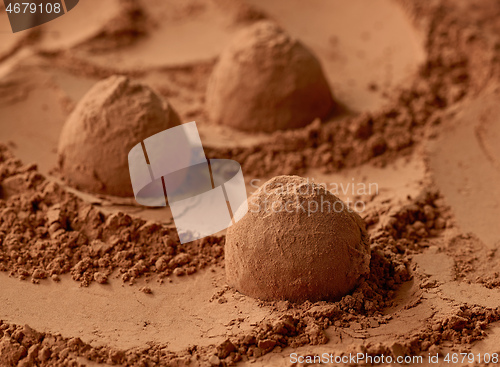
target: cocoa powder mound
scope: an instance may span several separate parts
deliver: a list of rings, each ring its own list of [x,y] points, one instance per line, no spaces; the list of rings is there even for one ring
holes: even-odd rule
[[[324,188],[298,176],[278,176],[266,182],[248,199],[250,208],[248,213],[234,225],[228,228],[225,247],[225,264],[227,283],[241,292],[262,300],[286,300],[297,302],[324,300],[338,300],[351,291],[356,285],[360,277],[369,272],[369,252],[368,237],[362,219],[339,199]]]
[[[246,131],[254,132],[258,131],[271,132],[302,127],[308,124],[316,117],[325,118],[334,106],[330,89],[318,60],[305,46],[285,33],[280,27],[270,21],[260,21],[250,26],[238,35],[221,55],[213,71],[208,84],[206,96],[206,108],[211,120],[217,123]]]
[[[131,148],[146,138],[166,129],[180,124],[179,118],[174,110],[147,86],[134,82],[123,76],[113,76],[97,83],[80,101],[66,122],[61,133],[58,149],[59,168],[66,181],[80,189],[96,193],[120,196],[133,196],[128,165],[128,154]]]
[[[65,338],[60,335],[36,331],[27,325],[23,326],[0,321],[0,362],[4,366],[68,366],[82,366],[80,357],[96,363],[105,363],[111,365],[121,365],[142,366],[152,364],[158,366],[201,366],[208,365],[229,366],[242,360],[255,359],[274,350],[279,350],[286,346],[296,347],[306,344],[324,344],[328,339],[323,331],[323,325],[331,319],[342,319],[347,325],[355,319],[353,315],[339,316],[344,312],[335,306],[329,307],[318,304],[308,306],[310,310],[302,312],[301,319],[287,314],[271,323],[265,321],[251,333],[245,334],[212,347],[192,347],[183,352],[175,353],[169,352],[166,345],[152,343],[145,348],[124,350],[104,346],[94,347],[78,338]],[[350,348],[343,353],[365,353],[372,356],[381,355],[396,357],[402,355],[415,355],[424,351],[440,352],[439,346],[449,341],[456,345],[469,344],[485,337],[485,330],[490,324],[500,320],[500,310],[468,305],[462,305],[454,312],[438,320],[434,320],[422,331],[408,336],[408,342],[394,342],[389,345],[382,343],[375,343]],[[361,321],[361,328],[369,328],[370,321],[366,319]],[[379,316],[376,322],[385,323],[387,319]],[[343,324],[337,321],[336,325]]]
[[[262,306],[274,308],[278,315],[260,323],[250,332],[240,333],[217,346],[189,348],[181,353],[168,352],[168,346],[156,344],[143,348],[123,351],[107,347],[93,347],[76,338],[68,339],[60,336],[37,332],[28,327],[0,322],[0,343],[2,363],[10,365],[37,363],[42,366],[73,364],[81,357],[99,363],[139,365],[146,362],[164,366],[175,364],[204,363],[227,365],[243,360],[253,359],[282,348],[326,343],[329,339],[325,331],[328,327],[349,328],[354,324],[364,329],[389,322],[390,317],[382,311],[393,304],[395,293],[403,283],[412,278],[410,256],[428,247],[428,240],[443,230],[441,198],[434,192],[428,191],[411,200],[410,204],[390,213],[388,220],[381,220],[379,208],[369,212],[364,216],[370,232],[370,272],[360,279],[358,288],[337,302],[318,301],[295,304],[284,301],[261,302]],[[172,228],[134,218],[122,213],[104,215],[93,206],[83,202],[37,173],[35,165],[23,165],[8,152],[5,146],[0,146],[0,185],[1,189],[0,210],[0,269],[20,278],[31,278],[34,284],[49,276],[56,281],[59,274],[71,273],[75,280],[86,286],[93,281],[105,281],[106,277],[117,274],[127,281],[140,277],[157,274],[160,278],[172,274],[178,269],[187,275],[210,264],[220,264],[224,256],[224,237],[211,237],[184,245],[180,244]],[[486,326],[500,319],[500,311],[475,306],[463,305],[456,313],[437,318],[419,332],[408,336],[397,345],[375,344],[366,346],[365,351],[374,355],[384,353],[394,355],[403,351],[414,354],[428,350],[433,345],[451,341],[454,345],[467,343],[484,338]]]
[[[213,236],[182,245],[174,228],[132,217],[121,212],[105,215],[94,206],[84,202],[55,183],[47,180],[37,172],[34,165],[24,165],[12,156],[5,146],[0,146],[0,271],[8,271],[10,275],[25,279],[31,277],[32,282],[37,283],[42,279],[52,277],[55,281],[60,274],[71,273],[73,279],[86,286],[95,281],[104,283],[112,273],[131,283],[138,277],[157,274],[162,278],[174,273],[191,274],[208,265],[222,261],[224,238]]]
[[[274,308],[277,315],[258,324],[252,331],[238,334],[216,346],[189,348],[179,353],[168,352],[168,346],[154,343],[145,348],[122,350],[106,347],[93,347],[77,338],[69,338],[36,331],[29,327],[0,322],[0,334],[1,362],[8,366],[36,364],[46,366],[70,364],[77,365],[79,356],[98,363],[138,365],[149,363],[161,366],[211,363],[215,365],[230,365],[239,361],[258,358],[274,350],[278,351],[288,346],[295,348],[304,345],[324,344],[330,339],[324,331],[330,327],[342,329],[355,325],[365,330],[389,322],[390,318],[382,311],[392,305],[394,294],[402,283],[411,279],[409,255],[422,251],[427,240],[442,230],[439,220],[441,216],[440,198],[434,192],[425,192],[410,204],[391,214],[389,218],[400,218],[396,221],[379,222],[377,211],[367,213],[366,219],[371,233],[370,246],[371,250],[370,273],[360,280],[360,286],[337,302],[308,302],[295,304],[284,301],[262,302],[262,306]],[[44,264],[40,256],[28,257],[42,250],[48,262],[60,253],[63,267],[56,272],[48,265],[47,274],[73,271],[75,280],[96,278],[96,259],[100,274],[111,274],[111,269],[118,269],[121,274],[130,274],[126,269],[130,264],[134,276],[145,276],[175,264],[185,267],[204,260],[208,263],[217,263],[223,255],[222,241],[201,245],[210,251],[195,252],[193,248],[183,248],[173,240],[169,248],[154,243],[162,238],[171,239],[158,224],[153,231],[148,230],[137,236],[137,226],[143,227],[145,223],[121,214],[106,216],[99,214],[96,218],[93,210],[61,189],[45,189],[46,182],[33,166],[24,166],[10,155],[4,147],[0,147],[0,180],[4,198],[0,202],[2,210],[0,229],[2,243],[0,259],[3,270],[23,269],[25,276],[43,278]],[[448,341],[455,345],[466,344],[484,338],[486,326],[500,319],[500,310],[466,305],[462,305],[456,312],[434,319],[423,329],[399,342],[390,344],[368,344],[362,351],[353,348],[352,352],[365,352],[372,355],[414,355],[438,347]],[[80,208],[87,212],[88,224],[78,229],[64,229],[59,240],[66,242],[63,247],[55,248],[50,242],[42,249],[22,237],[26,229],[23,212],[34,210],[39,222],[31,236],[38,237],[47,231],[44,227],[49,223],[69,223],[76,228],[75,213],[80,213]],[[79,253],[90,253],[86,242],[72,243],[64,235],[72,232],[82,236],[86,233],[98,233],[102,241],[97,252],[103,250],[104,256],[80,260]],[[135,244],[135,249],[117,253],[109,241],[111,232],[121,234],[118,228],[125,228]],[[173,262],[161,257],[149,257],[157,251],[168,254],[174,248],[178,253],[169,255]],[[121,253],[126,261],[141,258],[138,262],[121,263]],[[109,260],[109,267],[99,263],[100,257]],[[30,198],[38,190],[38,201],[34,202]],[[26,264],[20,267],[16,259],[25,260]],[[52,207],[54,202],[59,202],[61,210]],[[12,208],[8,214],[4,212],[5,208]],[[414,223],[423,223],[426,230],[420,230],[423,226]],[[145,241],[149,246],[140,246]],[[53,209],[45,208],[49,203]],[[16,194],[15,187],[21,192]]]

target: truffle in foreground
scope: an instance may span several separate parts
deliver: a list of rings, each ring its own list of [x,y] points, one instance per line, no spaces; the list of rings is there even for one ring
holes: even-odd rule
[[[323,187],[298,176],[278,176],[268,181],[249,198],[249,211],[242,219],[228,229],[226,237],[225,252],[225,267],[228,284],[245,294],[263,300],[287,300],[295,302],[326,300],[337,300],[354,289],[363,275],[369,272],[370,254],[368,239],[363,220],[334,195]]]

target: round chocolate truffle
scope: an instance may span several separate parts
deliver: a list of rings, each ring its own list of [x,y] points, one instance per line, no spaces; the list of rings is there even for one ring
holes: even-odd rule
[[[296,176],[279,176],[270,180],[249,197],[247,215],[227,229],[225,249],[225,270],[228,284],[244,294],[263,300],[287,300],[295,302],[326,300],[337,300],[352,291],[359,282],[361,277],[369,272],[370,252],[368,238],[363,220],[323,186],[311,183],[306,179]]]
[[[123,76],[113,76],[95,84],[80,101],[65,123],[60,137],[58,149],[58,162],[61,173],[69,184],[86,191],[117,196],[133,196],[133,192],[128,167],[128,153],[133,146],[150,136],[169,128],[180,124],[180,119],[174,110],[151,89],[147,86],[130,80]]]
[[[313,54],[301,43],[288,35],[276,24],[268,20],[258,22],[241,32],[223,52],[213,71],[208,84],[206,96],[207,111],[212,121],[238,129],[253,132],[268,132],[304,127],[316,118],[323,118],[329,114],[334,104],[330,88],[326,80],[319,62]]]

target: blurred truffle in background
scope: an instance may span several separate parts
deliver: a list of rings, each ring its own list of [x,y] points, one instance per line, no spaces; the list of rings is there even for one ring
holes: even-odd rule
[[[147,86],[131,80],[123,76],[112,76],[95,84],[80,101],[65,123],[59,140],[58,153],[58,165],[64,179],[77,188],[88,192],[119,196],[133,196],[128,167],[128,153],[132,147],[146,138],[166,129],[180,124],[180,119],[172,107]]]
[[[274,23],[266,20],[257,22],[239,33],[221,55],[213,71],[208,84],[206,97],[207,109],[210,119],[216,123],[251,132],[271,132],[302,127],[307,125],[317,118],[325,118],[332,110],[334,103],[331,91],[319,61],[302,43],[288,35],[284,30]]]

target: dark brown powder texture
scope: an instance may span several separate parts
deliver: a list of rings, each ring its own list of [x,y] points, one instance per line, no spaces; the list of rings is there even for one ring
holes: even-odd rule
[[[217,263],[223,258],[224,237],[208,237],[181,246],[174,228],[132,217],[121,212],[105,216],[96,207],[86,203],[66,191],[57,184],[46,179],[36,171],[36,165],[24,166],[7,151],[5,146],[0,146],[0,271],[6,271],[22,279],[31,278],[35,283],[42,279],[71,272],[73,279],[85,286],[94,281],[102,283],[113,273],[124,281],[132,282],[140,276],[158,274],[161,279],[171,274],[179,267],[178,273],[191,274],[208,265]]]
[[[274,308],[279,314],[258,324],[253,331],[236,335],[222,344],[209,347],[191,347],[180,353],[170,353],[167,345],[151,344],[145,348],[122,350],[106,347],[93,347],[76,338],[72,339],[33,330],[29,327],[0,322],[0,361],[7,366],[36,364],[41,366],[78,365],[77,358],[82,357],[98,363],[139,366],[153,364],[161,366],[180,365],[231,365],[241,360],[255,359],[274,350],[311,344],[327,343],[326,327],[348,328],[354,323],[364,329],[389,322],[390,317],[383,314],[383,310],[392,305],[394,295],[402,283],[412,278],[408,256],[419,252],[428,245],[428,240],[443,231],[441,198],[434,192],[428,191],[393,213],[387,221],[381,222],[378,210],[368,212],[364,218],[370,229],[370,273],[360,280],[360,284],[354,291],[337,302],[307,302],[296,304],[285,301],[275,302],[263,302],[261,306]],[[171,228],[137,219],[121,213],[106,215],[43,178],[33,165],[24,166],[2,146],[0,150],[0,184],[2,198],[0,202],[0,269],[22,279],[29,277],[36,283],[51,275],[53,280],[59,274],[71,272],[74,279],[84,285],[117,273],[125,280],[157,273],[160,278],[180,268],[188,274],[210,264],[218,264],[224,256],[224,238],[211,237],[181,246]],[[435,318],[416,334],[408,335],[403,341],[387,344],[370,344],[352,352],[393,355],[406,354],[413,355],[439,346],[448,341],[455,345],[468,344],[485,336],[485,327],[499,319],[499,311],[476,306],[462,305],[455,313]]]
[[[264,323],[255,329],[253,333],[243,335],[234,340],[227,340],[216,347],[197,348],[193,347],[181,353],[173,353],[166,351],[165,345],[153,344],[145,348],[126,350],[119,350],[105,346],[95,347],[83,342],[80,338],[65,338],[58,334],[53,334],[36,331],[27,325],[23,326],[0,321],[0,362],[4,366],[82,366],[76,359],[82,357],[94,362],[115,365],[143,366],[147,365],[168,366],[229,366],[239,361],[257,358],[277,348],[281,348],[286,345],[297,346],[310,343],[315,344],[327,342],[326,336],[322,331],[323,321],[332,319],[343,320],[347,325],[355,316],[349,315],[342,318],[340,309],[334,306],[330,307],[318,304],[310,304],[304,307],[301,322],[292,316],[286,315],[270,323]],[[456,344],[467,344],[483,338],[488,325],[500,319],[500,310],[467,305],[463,305],[456,310],[443,318],[434,320],[423,330],[408,337],[408,342],[404,343],[395,342],[388,345],[379,343],[355,347],[343,353],[366,353],[373,356],[383,354],[395,357],[401,355],[414,355],[424,350],[430,350],[434,353],[439,351],[438,345],[448,342]],[[382,315],[375,319],[382,324],[388,321]],[[367,320],[361,323],[362,327],[369,327]]]
[[[313,119],[326,117],[333,107],[333,101],[330,89],[319,62],[314,55],[299,42],[288,35],[278,26],[270,21],[260,21],[250,26],[239,34],[221,55],[213,71],[208,84],[206,96],[206,109],[212,121],[238,129],[252,132],[257,131],[271,132],[302,127],[310,123]]]
[[[297,174],[313,166],[329,172],[367,162],[381,165],[409,151],[432,134],[434,125],[439,124],[442,110],[476,94],[488,83],[498,78],[500,56],[498,19],[500,8],[490,0],[460,4],[445,0],[431,2],[401,1],[411,13],[425,34],[427,59],[416,78],[395,94],[384,109],[322,125],[317,121],[301,130],[275,133],[272,143],[249,148],[209,149],[212,158],[232,158],[242,163],[245,175],[278,174]],[[151,365],[230,365],[241,360],[254,359],[287,346],[327,343],[326,327],[346,329],[354,322],[364,330],[390,321],[383,311],[394,302],[393,297],[403,283],[412,278],[411,256],[422,251],[450,224],[437,193],[429,192],[411,200],[410,204],[396,210],[387,219],[381,210],[369,211],[365,217],[370,235],[370,273],[353,292],[339,301],[296,304],[285,302],[265,302],[261,306],[277,308],[281,316],[260,323],[252,332],[236,335],[220,345],[204,348],[193,346],[180,353],[170,353],[167,345],[152,344],[144,348],[122,351],[107,347],[93,347],[76,338],[72,339],[33,330],[28,326],[0,322],[0,364],[7,366],[57,366],[78,365],[77,356],[99,363],[140,366]],[[178,268],[187,273],[211,264],[221,264],[224,254],[224,237],[212,237],[184,246],[179,244],[172,228],[134,218],[122,213],[103,215],[96,207],[83,202],[41,176],[34,165],[23,165],[0,145],[0,269],[20,278],[31,278],[35,284],[51,274],[54,280],[61,273],[70,273],[83,285],[117,274],[127,281],[154,274],[165,277]],[[373,355],[413,355],[426,351],[435,353],[444,345],[467,348],[474,341],[484,337],[488,325],[500,319],[500,311],[462,303],[454,312],[431,318],[417,331],[403,337],[401,341],[357,346],[342,352],[366,352]],[[455,258],[457,279],[496,287],[498,281],[494,271],[496,257],[478,244],[472,236],[462,234],[451,239],[445,251]],[[62,53],[44,54],[57,64],[79,73],[102,77],[114,74],[113,66],[103,67],[83,62],[74,64],[75,59]],[[162,94],[166,97],[175,92],[166,87]],[[189,74],[192,70],[188,67],[175,75]],[[478,256],[469,262],[471,253]]]
[[[355,322],[363,329],[388,322],[390,318],[381,312],[392,304],[394,295],[401,284],[411,278],[408,256],[421,251],[426,245],[426,240],[442,231],[440,198],[435,192],[429,191],[412,200],[412,203],[394,212],[386,222],[380,222],[377,210],[367,213],[365,220],[371,229],[371,250],[370,271],[353,293],[343,297],[339,302],[306,302],[299,304],[284,302],[263,302],[262,306],[275,308],[279,313],[271,319],[261,322],[253,331],[237,335],[217,346],[200,348],[192,347],[181,353],[168,353],[168,346],[151,343],[148,347],[123,351],[108,347],[93,347],[76,338],[71,339],[36,331],[29,327],[0,322],[0,361],[7,366],[38,364],[42,366],[78,365],[77,356],[99,363],[140,366],[155,364],[160,366],[181,365],[230,365],[238,361],[257,358],[276,349],[326,343],[329,339],[324,331],[327,327],[348,328]],[[106,216],[44,179],[33,166],[24,166],[3,147],[0,150],[0,180],[2,189],[0,233],[1,239],[0,263],[2,268],[22,277],[31,275],[35,283],[46,274],[73,273],[74,279],[85,284],[116,269],[125,276],[144,276],[159,271],[168,272],[178,266],[187,267],[219,262],[223,255],[223,239],[210,238],[183,248],[172,235],[169,229],[121,214]],[[415,354],[449,341],[455,344],[469,344],[484,337],[486,327],[500,318],[499,311],[476,306],[462,305],[456,312],[434,319],[416,334],[408,335],[404,341],[388,344],[371,344],[352,351],[388,355]],[[52,240],[46,226],[54,226],[57,240]],[[130,238],[134,245],[117,240],[116,234]],[[88,242],[96,238],[101,239],[94,251]],[[84,211],[87,220],[78,224],[77,216]]]
[[[227,231],[225,249],[225,265],[227,282],[241,292],[262,300],[286,300],[297,302],[340,299],[354,288],[361,276],[368,273],[370,259],[368,237],[362,219],[343,202],[324,188],[298,176],[278,176],[264,183],[249,199],[249,212]]]
[[[64,178],[72,185],[80,189],[91,192],[119,196],[133,196],[128,165],[128,153],[133,146],[152,135],[169,128],[180,124],[179,118],[174,110],[148,87],[122,76],[113,76],[97,83],[80,101],[69,117],[64,126],[59,140],[58,155],[59,168]]]

